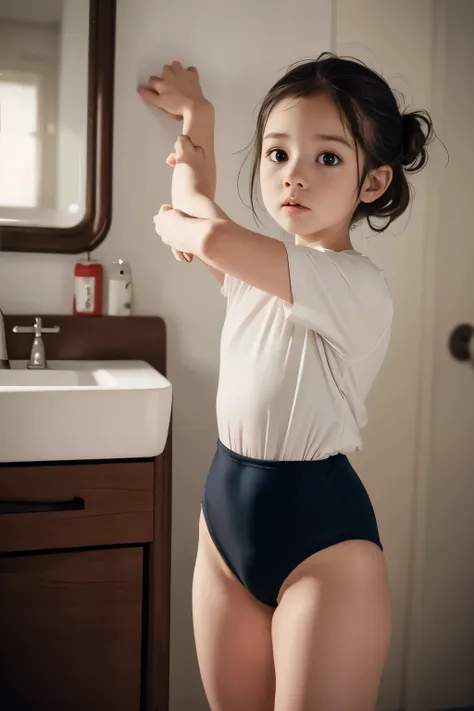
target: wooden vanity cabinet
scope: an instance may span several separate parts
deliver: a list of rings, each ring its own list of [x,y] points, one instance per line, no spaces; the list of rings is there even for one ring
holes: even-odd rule
[[[0,466],[0,706],[3,711],[83,711],[87,709],[118,711],[163,710],[167,708],[165,694],[152,700],[153,675],[162,676],[150,660],[159,658],[153,652],[153,616],[161,613],[162,627],[159,642],[168,638],[168,594],[152,579],[160,560],[154,547],[155,531],[163,526],[154,481],[162,476],[162,457],[157,459],[97,462],[51,463]]]
[[[140,710],[143,559],[143,549],[139,547],[40,552],[34,555],[21,555],[0,558],[0,678],[2,711],[52,711],[96,709]]]
[[[171,502],[171,436],[163,453],[155,458],[144,459],[0,464],[0,711],[168,711]],[[165,374],[165,339],[163,320],[154,317],[122,318],[98,318],[87,322],[64,316],[43,318],[61,323],[64,340],[50,341],[51,358],[128,358],[145,360]],[[11,340],[9,357],[23,358],[25,348],[19,349]],[[31,318],[6,316],[8,326]]]

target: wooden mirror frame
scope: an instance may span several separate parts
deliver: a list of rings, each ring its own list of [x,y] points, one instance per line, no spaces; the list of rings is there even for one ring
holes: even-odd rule
[[[112,155],[113,133],[113,91],[115,52],[115,30],[116,0],[90,0],[89,19],[89,51],[87,129],[86,209],[82,221],[73,227],[65,228],[49,226],[0,225],[0,251],[51,253],[78,253],[92,251],[104,240],[110,226],[112,205]]]

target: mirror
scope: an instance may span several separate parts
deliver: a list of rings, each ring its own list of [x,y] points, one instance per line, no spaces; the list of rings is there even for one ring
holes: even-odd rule
[[[0,249],[14,251],[78,253],[94,249],[104,238],[110,223],[114,44],[115,26],[115,0],[0,0]]]

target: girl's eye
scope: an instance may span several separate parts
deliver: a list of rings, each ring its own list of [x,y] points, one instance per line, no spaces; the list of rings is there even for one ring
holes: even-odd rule
[[[328,167],[332,167],[341,163],[341,161],[338,156],[333,153],[329,152],[325,152],[318,157],[318,162]]]
[[[267,156],[274,162],[279,162],[277,163],[283,162],[287,159],[287,155],[286,152],[281,149],[273,149],[268,152]],[[275,155],[275,160],[270,156]]]
[[[331,152],[323,152],[318,158],[318,162],[327,167],[333,167],[340,164],[342,162],[340,158],[335,154]],[[284,150],[275,148],[269,151],[267,155],[273,162],[280,163],[284,162],[288,159],[288,155]]]

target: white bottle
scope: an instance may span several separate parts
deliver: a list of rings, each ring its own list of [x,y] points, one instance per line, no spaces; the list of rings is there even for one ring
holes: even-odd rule
[[[127,316],[131,314],[132,296],[132,281],[130,265],[126,262],[119,258],[113,261],[112,266],[109,271],[108,290],[108,314],[114,316]]]

